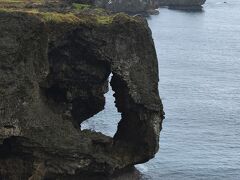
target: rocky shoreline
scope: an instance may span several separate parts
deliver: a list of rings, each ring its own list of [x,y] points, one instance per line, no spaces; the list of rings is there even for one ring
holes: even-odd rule
[[[202,5],[207,1],[205,0],[159,0],[159,6],[167,6],[171,9],[188,10],[197,10],[202,9]]]

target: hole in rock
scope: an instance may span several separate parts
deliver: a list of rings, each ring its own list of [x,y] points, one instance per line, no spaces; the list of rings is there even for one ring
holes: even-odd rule
[[[113,96],[114,92],[111,88],[110,83],[108,84],[109,90],[105,95],[104,94],[106,103],[105,104],[104,110],[103,110],[97,114],[85,121],[81,123],[81,130],[88,129],[92,131],[100,132],[108,136],[109,136],[113,137],[117,130],[118,122],[119,122],[121,118],[121,114],[117,111],[117,109],[115,105],[115,99]],[[110,76],[110,80],[109,82],[111,81],[112,73]]]

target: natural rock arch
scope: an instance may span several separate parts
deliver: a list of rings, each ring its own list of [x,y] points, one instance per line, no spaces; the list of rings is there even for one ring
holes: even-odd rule
[[[121,118],[121,113],[119,113],[116,107],[114,93],[115,93],[112,89],[111,85],[110,84],[112,78],[112,74],[110,74],[108,81],[109,81],[108,86],[108,92],[107,92],[104,94],[105,100],[104,110],[103,110],[92,117],[88,119],[81,123],[81,130],[89,130],[97,132],[101,132],[103,134],[108,136],[113,137],[117,131],[118,124]]]

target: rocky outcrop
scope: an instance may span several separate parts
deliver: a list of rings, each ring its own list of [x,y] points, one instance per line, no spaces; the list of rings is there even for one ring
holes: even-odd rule
[[[159,2],[159,6],[169,6],[170,8],[185,9],[197,9],[202,7],[202,5],[207,1],[205,0],[158,0]]]
[[[95,2],[94,2],[96,6],[101,7],[105,9],[107,9],[113,12],[125,12],[130,14],[134,14],[139,13],[149,12],[158,8],[158,2],[155,0],[117,0],[95,0]]]
[[[158,92],[158,68],[156,54],[150,31],[145,21],[138,17],[132,18],[122,14],[112,16],[86,15],[80,12],[76,13],[69,13],[69,7],[64,14],[53,12],[39,11],[28,9],[14,9],[11,4],[11,9],[6,8],[0,10],[0,155],[0,179],[90,179],[96,177],[105,179],[115,172],[122,170],[135,164],[145,162],[152,158],[158,150],[159,135],[164,114],[161,101]],[[80,123],[104,109],[105,102],[104,95],[108,90],[108,78],[110,73],[114,74],[110,84],[115,92],[116,106],[118,110],[122,115],[116,134],[113,138],[88,130],[81,130]]]

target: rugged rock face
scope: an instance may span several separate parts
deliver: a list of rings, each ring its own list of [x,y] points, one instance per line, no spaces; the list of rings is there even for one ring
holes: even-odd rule
[[[54,12],[43,12],[31,9],[17,9],[11,8],[0,9],[0,159],[0,179],[77,179],[106,178],[115,172],[138,163],[142,163],[151,159],[158,150],[159,135],[164,112],[158,92],[158,68],[156,54],[150,31],[145,22],[137,17],[133,18],[122,14],[111,16],[101,16],[67,13],[62,14]],[[115,92],[116,106],[118,110],[122,115],[116,134],[113,138],[98,133],[80,129],[80,123],[102,110],[105,103],[104,94],[108,89],[108,77],[110,73],[114,74],[110,84]]]

